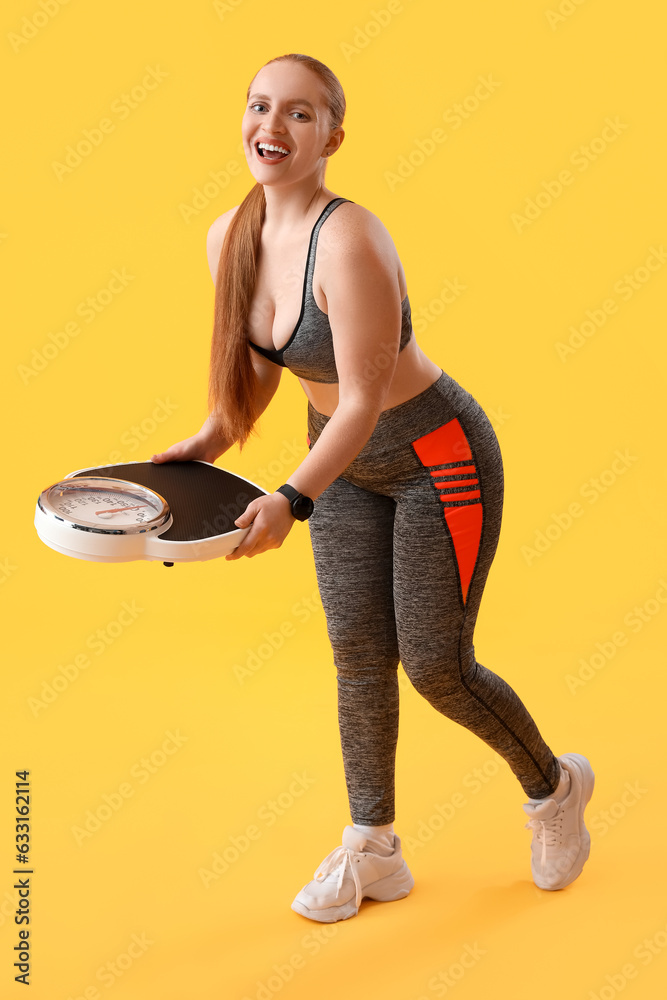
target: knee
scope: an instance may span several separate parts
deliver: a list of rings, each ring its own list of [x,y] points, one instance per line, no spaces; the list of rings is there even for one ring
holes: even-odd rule
[[[477,666],[474,655],[474,651],[470,650],[465,654],[454,644],[439,649],[425,652],[419,651],[402,651],[401,663],[407,676],[418,693],[430,701],[456,701],[469,683],[473,680]]]
[[[334,660],[340,674],[359,674],[365,672],[389,672],[397,670],[399,659],[398,645],[395,632],[387,629],[379,629],[375,630],[366,623],[360,623],[356,626],[350,619],[340,620],[333,619],[327,622],[327,631],[334,656]]]

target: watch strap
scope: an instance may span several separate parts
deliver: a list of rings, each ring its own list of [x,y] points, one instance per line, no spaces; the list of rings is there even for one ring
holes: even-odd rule
[[[279,492],[286,496],[290,503],[294,500],[301,495],[295,488],[288,484],[284,484],[274,491]]]
[[[314,508],[314,504],[312,499],[302,494],[289,484],[284,484],[276,490],[286,496],[290,503],[292,515],[298,520],[303,521],[310,517]]]

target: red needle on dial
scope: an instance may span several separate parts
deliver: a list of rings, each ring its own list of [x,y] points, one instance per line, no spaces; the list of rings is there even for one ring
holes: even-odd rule
[[[101,511],[94,511],[97,515],[109,513],[121,512],[126,510],[137,509],[137,508],[147,506],[147,504],[141,504],[127,507],[112,509],[105,510]]]

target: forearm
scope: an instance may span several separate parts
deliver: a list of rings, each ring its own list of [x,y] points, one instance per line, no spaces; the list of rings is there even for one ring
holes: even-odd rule
[[[334,413],[327,422],[309,453],[286,481],[298,491],[314,500],[338,477],[358,454],[370,437],[376,425],[380,410],[363,402],[352,402],[344,404],[339,403]]]
[[[231,441],[226,438],[216,429],[211,415],[209,415],[202,426],[197,436],[203,440],[210,453],[210,460],[213,462],[228,450],[235,442]]]

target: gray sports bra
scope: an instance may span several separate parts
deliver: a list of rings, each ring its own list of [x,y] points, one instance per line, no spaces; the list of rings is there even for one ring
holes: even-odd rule
[[[313,295],[312,285],[315,262],[317,239],[321,226],[330,213],[340,204],[351,200],[340,197],[333,200],[326,205],[316,222],[311,232],[300,315],[291,337],[281,350],[266,349],[249,341],[251,348],[275,363],[290,370],[299,377],[316,382],[338,383],[338,375],[335,364],[332,333],[327,314],[320,310]],[[402,320],[400,350],[409,342],[412,332],[410,303],[407,294],[402,302]]]

